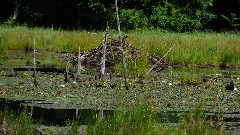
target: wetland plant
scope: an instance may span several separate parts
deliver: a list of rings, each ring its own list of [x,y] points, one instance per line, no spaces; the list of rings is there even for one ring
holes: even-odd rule
[[[181,117],[179,122],[177,126],[172,126],[167,123],[157,123],[158,118],[155,111],[149,106],[145,104],[140,104],[127,109],[129,110],[121,109],[117,109],[112,116],[106,117],[102,119],[99,115],[97,119],[96,118],[96,122],[89,124],[87,129],[87,133],[95,135],[98,134],[114,134],[123,135],[127,134],[136,135],[176,135],[174,134],[183,135],[204,135],[202,134],[211,135],[225,135],[226,133],[223,128],[222,125],[218,125],[214,126],[212,119],[207,119],[204,109],[199,107],[196,108],[192,111]]]
[[[240,40],[238,34],[228,34],[204,32],[182,33],[177,33],[154,31],[129,31],[124,34],[129,36],[129,40],[134,47],[141,48],[141,52],[158,56],[163,56],[172,45],[175,44],[174,50],[172,50],[172,54],[165,59],[170,65],[187,66],[195,66],[228,67],[233,66],[240,67],[240,46],[239,47]],[[65,65],[62,61],[62,52],[67,49],[71,52],[75,52],[78,50],[78,46],[81,46],[81,52],[87,51],[98,46],[99,41],[102,41],[102,32],[80,31],[68,31],[54,30],[39,28],[35,28],[33,29],[21,26],[10,27],[4,26],[0,26],[2,31],[0,34],[0,51],[4,57],[11,58],[10,60],[1,59],[2,63],[13,67],[20,63],[20,64],[28,58],[32,59],[29,53],[25,53],[25,49],[31,51],[34,49],[31,45],[34,33],[36,32],[36,40],[42,45],[37,48],[44,51],[38,53],[39,58],[43,64],[49,65],[50,64],[64,69]],[[148,69],[149,65],[148,61],[139,61],[138,64],[128,63],[134,60],[131,57],[129,60],[126,54],[126,61],[128,68],[127,68],[129,75],[133,75],[139,68]],[[42,58],[52,52],[56,52],[57,57],[52,59]],[[21,57],[21,63],[19,59],[12,59],[11,54],[17,57]],[[129,69],[129,64],[132,64],[134,68]],[[109,38],[113,38],[114,34],[109,34]],[[26,46],[30,46],[29,50]],[[122,68],[122,75],[124,72]]]
[[[184,33],[165,33],[158,31],[129,31],[124,34],[129,35],[129,39],[134,47],[141,48],[142,52],[145,52],[149,54],[153,54],[157,56],[163,56],[166,51],[170,48],[172,44],[176,44],[174,50],[172,50],[172,54],[165,59],[166,61],[170,61],[170,64],[193,66],[200,65],[220,66],[224,67],[233,66],[240,66],[240,60],[238,59],[240,56],[240,46],[238,45],[240,42],[239,36],[236,34],[228,34],[204,32]],[[31,45],[34,33],[36,32],[36,40],[42,45],[37,49],[48,51],[45,53],[54,52],[61,52],[66,49],[66,43],[69,45],[67,49],[71,52],[76,52],[78,47],[77,45],[81,46],[81,51],[83,52],[97,47],[99,42],[97,42],[102,40],[102,32],[78,31],[66,31],[45,29],[41,28],[37,28],[31,29],[26,27],[20,26],[10,27],[4,26],[0,26],[2,32],[0,33],[1,41],[0,52],[8,57],[13,54],[12,52],[17,52],[16,54],[20,55],[24,58],[30,54],[25,54],[26,45]],[[58,59],[52,59],[50,63],[57,62],[54,64],[63,67],[62,61]],[[3,62],[7,64],[12,65],[13,61],[12,59]],[[109,38],[113,38],[114,34],[109,34]],[[147,66],[148,64],[141,64],[137,67],[143,66],[141,65]],[[20,62],[16,60],[14,62]],[[12,66],[16,66],[16,63]],[[43,61],[47,59],[43,59]]]
[[[86,125],[81,125],[81,121],[77,120],[67,121],[67,127],[64,132],[66,132],[70,135],[87,134],[97,135],[100,134],[114,134],[123,135],[127,134],[136,135],[176,135],[174,134],[183,135],[221,135],[225,135],[226,133],[222,126],[220,117],[213,122],[213,119],[209,119],[206,117],[205,110],[202,106],[198,106],[191,111],[180,117],[180,120],[177,126],[171,126],[167,123],[158,123],[158,118],[155,112],[152,107],[145,103],[142,102],[135,105],[124,109],[122,108],[116,109],[112,115],[106,115],[103,119],[100,114],[93,118],[86,118],[87,122]],[[29,114],[26,110],[15,112],[9,110],[5,108],[3,111],[0,111],[0,134],[10,134],[33,135],[37,133],[33,126],[34,122]]]
[[[133,107],[127,111],[123,109],[119,109],[114,112],[113,116],[106,117],[102,119],[101,120],[101,116],[99,116],[95,123],[93,123],[88,126],[87,133],[95,135],[98,134],[117,134],[122,135],[127,134],[138,135],[157,134],[155,125],[154,127],[155,119],[155,113],[153,113],[152,109],[149,107],[145,105],[141,105],[137,107]]]
[[[0,111],[0,134],[3,135],[34,135],[33,121],[31,117],[27,112],[26,110],[21,111],[18,113],[14,112],[7,108],[4,108],[4,109]]]
[[[195,74],[187,73],[185,73],[181,75],[179,79],[181,80],[179,81],[183,84],[192,85],[199,85],[202,81],[201,77]]]
[[[186,115],[182,117],[181,116],[180,125],[177,131],[175,132],[178,134],[201,135],[205,134],[206,135],[223,135],[227,134],[225,130],[224,131],[223,126],[221,123],[221,119],[218,115],[214,122],[213,119],[210,118],[210,119],[206,117],[205,109],[204,108],[202,104],[201,104],[191,111]]]

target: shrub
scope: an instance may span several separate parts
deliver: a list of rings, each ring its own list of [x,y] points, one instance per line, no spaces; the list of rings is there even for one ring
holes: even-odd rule
[[[144,28],[147,28],[148,26],[148,19],[146,15],[144,14],[143,10],[131,9],[124,9],[120,10],[120,15],[121,27],[128,30],[132,30],[132,29],[136,30]],[[117,15],[113,14],[112,15],[112,25],[115,25],[116,24],[115,17]]]

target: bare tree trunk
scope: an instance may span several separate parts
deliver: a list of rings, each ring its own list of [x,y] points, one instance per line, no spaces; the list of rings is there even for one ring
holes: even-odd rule
[[[123,48],[122,43],[121,34],[120,25],[120,21],[118,11],[117,0],[115,0],[116,12],[117,19],[118,31],[118,36],[120,45],[120,49],[122,54],[122,62],[124,69],[124,79],[126,90],[128,90],[129,89],[128,84],[128,77],[127,73],[126,62]]]
[[[105,72],[105,68],[106,54],[106,49],[107,39],[109,28],[108,24],[107,22],[106,31],[104,37],[104,41],[102,45],[102,53],[103,53],[101,61],[100,73],[100,77],[104,76]]]

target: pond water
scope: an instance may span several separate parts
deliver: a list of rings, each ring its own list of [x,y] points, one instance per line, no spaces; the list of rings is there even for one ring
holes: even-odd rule
[[[235,130],[239,131],[240,109],[240,95],[239,91],[240,81],[240,72],[236,69],[197,68],[169,68],[161,72],[153,72],[141,82],[135,82],[135,78],[130,78],[129,85],[130,91],[125,91],[123,78],[114,76],[111,80],[107,77],[103,80],[95,80],[91,74],[87,74],[81,75],[82,82],[76,82],[73,78],[69,83],[64,82],[64,78],[62,70],[57,69],[53,67],[43,67],[37,69],[37,77],[39,85],[37,87],[33,85],[32,70],[31,68],[0,69],[0,93],[1,97],[0,106],[7,105],[13,108],[17,108],[24,105],[33,112],[33,118],[51,125],[61,125],[67,120],[71,119],[77,116],[81,117],[82,121],[87,121],[86,118],[92,117],[97,115],[112,114],[114,110],[123,105],[127,107],[137,104],[141,100],[148,102],[158,113],[159,119],[164,120],[164,123],[176,123],[180,116],[185,114],[190,111],[195,109],[200,104],[205,104],[206,117],[215,117],[217,113],[222,115],[225,129],[231,132]],[[230,81],[234,81],[234,90],[225,90]]]

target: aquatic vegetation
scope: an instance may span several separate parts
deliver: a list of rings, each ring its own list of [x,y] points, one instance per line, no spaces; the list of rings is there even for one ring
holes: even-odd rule
[[[145,105],[140,105],[131,108],[127,110],[123,109],[119,109],[111,116],[102,119],[98,118],[96,122],[88,126],[88,133],[93,134],[137,134],[156,134],[157,132],[155,125],[154,127],[155,121],[155,115],[151,109],[151,108]]]
[[[237,34],[205,33],[200,32],[186,33],[172,33],[153,31],[130,31],[123,34],[129,36],[127,40],[134,50],[135,48],[139,51],[137,55],[131,55],[131,52],[125,53],[132,57],[126,57],[127,66],[129,73],[129,90],[125,91],[123,80],[118,76],[123,76],[123,69],[121,63],[115,65],[114,68],[115,73],[111,77],[107,75],[102,79],[94,78],[96,67],[83,67],[82,74],[79,81],[73,78],[77,68],[72,65],[69,67],[73,77],[67,82],[64,82],[63,69],[65,69],[67,61],[71,61],[72,58],[78,54],[78,47],[81,47],[82,54],[96,48],[101,44],[104,32],[68,31],[54,30],[41,28],[13,27],[6,27],[0,26],[2,28],[0,32],[0,67],[2,68],[0,72],[0,92],[1,98],[8,98],[30,100],[38,100],[51,101],[52,104],[42,104],[39,106],[59,109],[68,108],[88,108],[95,109],[104,108],[116,110],[113,115],[102,119],[99,116],[90,123],[88,123],[88,132],[94,134],[173,134],[177,133],[182,134],[225,134],[221,127],[212,127],[211,122],[204,119],[205,115],[202,111],[225,112],[231,112],[238,109],[239,105],[239,96],[237,88],[239,87],[239,72],[231,71],[223,71],[219,69],[210,69],[207,67],[239,67],[240,49],[238,45],[240,41]],[[172,110],[181,111],[192,110],[186,117],[183,117],[177,127],[172,127],[164,123],[158,124],[155,116],[156,111],[163,110],[167,111]],[[164,62],[171,67],[159,72],[154,72],[144,79],[140,81],[134,80],[146,73],[152,63],[149,63],[149,54],[151,54],[153,59],[161,58],[173,44],[175,46],[166,58],[164,58]],[[34,34],[36,37],[36,53],[38,86],[33,86],[33,81],[31,68],[33,65],[33,42]],[[8,122],[12,125],[9,129],[18,128],[14,131],[26,133],[31,122],[26,116],[17,116],[19,120],[26,119],[26,129],[20,130],[18,124],[14,125],[11,119],[6,117]],[[81,123],[75,120],[68,123],[69,130],[69,134],[76,134],[80,131],[77,130]],[[231,79],[234,83],[234,89],[230,92],[226,90],[225,86]],[[203,110],[194,110],[197,103],[202,103],[207,104]],[[110,38],[116,38],[116,35],[112,34],[110,29]],[[138,100],[146,102],[139,106]],[[5,120],[5,115],[1,115]],[[179,69],[184,66],[183,70]]]
[[[222,135],[227,134],[221,126],[215,127],[210,124],[220,122],[217,120],[213,121],[212,119],[208,120],[204,111],[204,108],[197,107],[197,108],[186,114],[182,117],[178,126],[170,126],[170,123],[157,123],[156,121],[158,118],[156,114],[150,106],[145,104],[139,104],[133,107],[127,109],[129,110],[121,109],[116,110],[113,116],[109,116],[103,119],[99,117],[98,118],[95,123],[88,125],[88,130],[87,128],[88,133],[93,134],[117,134],[122,135],[127,134],[146,135],[144,134],[155,135],[175,134],[184,135],[190,135],[194,134],[198,135],[207,134],[217,134]]]
[[[27,112],[26,110],[17,112],[9,109],[10,108],[6,108],[2,110],[0,110],[0,134],[10,134],[8,135],[15,134],[20,134],[25,135],[30,134],[28,135],[34,134],[34,130],[32,126],[33,126],[33,121],[31,117]]]

